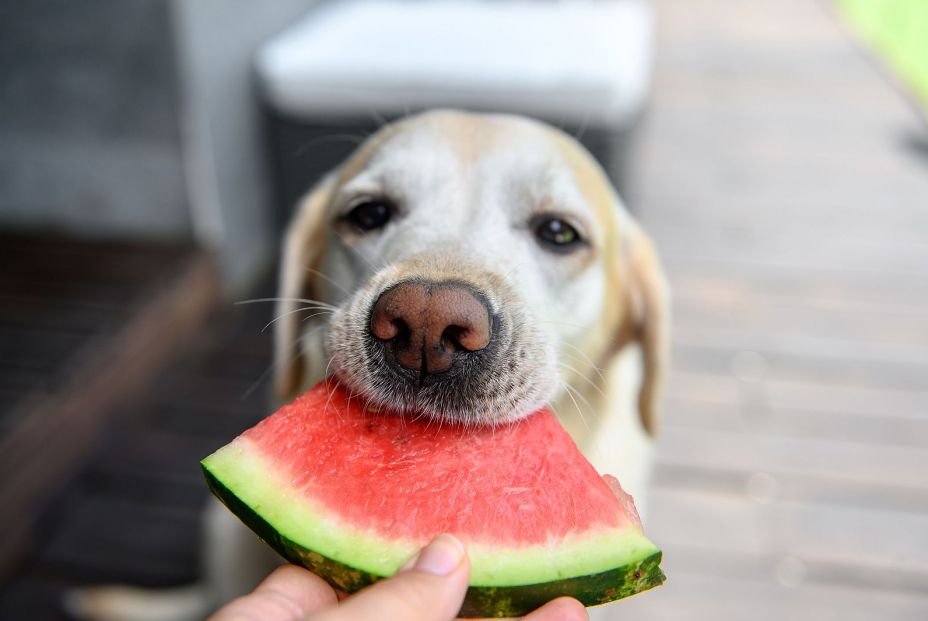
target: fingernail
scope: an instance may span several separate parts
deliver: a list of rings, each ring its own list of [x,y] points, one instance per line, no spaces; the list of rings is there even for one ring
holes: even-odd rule
[[[451,574],[460,564],[465,552],[462,544],[458,539],[450,535],[439,535],[427,546],[421,552],[413,565],[414,569],[435,575],[444,576]]]

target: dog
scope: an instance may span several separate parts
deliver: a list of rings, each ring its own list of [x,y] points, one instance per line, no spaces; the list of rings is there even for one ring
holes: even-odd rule
[[[282,255],[275,335],[274,390],[283,403],[331,374],[374,406],[462,424],[499,424],[523,417],[548,404],[598,471],[615,475],[644,514],[654,438],[659,425],[659,398],[668,361],[669,305],[667,284],[652,242],[628,212],[600,166],[576,140],[552,127],[522,117],[439,110],[412,116],[378,130],[343,164],[323,178],[303,199],[286,234]],[[85,591],[72,600],[71,610],[91,619],[195,619],[254,586],[279,561],[216,502],[207,512],[204,584],[167,594],[108,588]]]

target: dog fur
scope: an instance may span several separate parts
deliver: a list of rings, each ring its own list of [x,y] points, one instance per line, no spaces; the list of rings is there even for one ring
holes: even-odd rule
[[[383,128],[365,142],[344,164],[321,180],[302,201],[287,233],[283,250],[275,338],[275,392],[283,402],[332,373],[370,402],[443,420],[496,424],[524,416],[548,403],[597,470],[617,476],[644,514],[653,440],[659,425],[659,398],[668,358],[668,292],[653,244],[625,208],[600,166],[572,137],[541,123],[518,117],[442,110],[419,114]],[[450,404],[437,392],[403,391],[381,378],[365,350],[371,306],[382,292],[407,279],[462,282],[483,294],[501,321],[502,346],[491,368],[481,369],[480,390],[466,389]],[[276,561],[226,510],[216,503],[207,511],[206,580],[197,590],[178,591],[172,616],[140,616],[138,611],[170,599],[171,595],[95,588],[74,597],[71,610],[91,619],[200,619],[210,608],[250,589]],[[585,243],[569,253],[552,252],[537,242],[530,222],[547,213],[571,223]],[[363,234],[344,224],[345,214],[364,197],[388,197],[397,210],[384,229]]]

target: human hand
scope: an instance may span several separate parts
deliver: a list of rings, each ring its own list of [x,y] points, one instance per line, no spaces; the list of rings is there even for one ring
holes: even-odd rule
[[[236,599],[215,613],[209,621],[451,621],[460,608],[468,585],[470,566],[462,544],[451,535],[441,535],[435,539],[393,577],[378,582],[340,601],[336,592],[322,579],[305,569],[292,565],[279,567],[249,595]],[[585,608],[576,600],[563,596],[548,603],[523,618],[527,621],[582,621],[588,619]]]

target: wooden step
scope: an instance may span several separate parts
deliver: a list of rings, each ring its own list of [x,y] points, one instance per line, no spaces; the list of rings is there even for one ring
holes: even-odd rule
[[[218,297],[216,270],[208,254],[186,247],[84,243],[71,241],[4,236],[0,241],[0,264],[5,265],[0,281],[0,366],[0,397],[0,472],[17,473],[0,481],[0,573],[8,572],[29,548],[36,514],[44,501],[86,456],[116,404],[143,387],[201,322]]]

